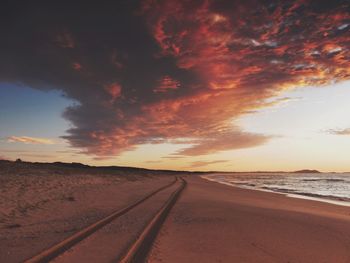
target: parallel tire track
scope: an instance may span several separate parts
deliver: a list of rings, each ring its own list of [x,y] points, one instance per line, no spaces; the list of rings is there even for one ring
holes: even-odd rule
[[[179,178],[181,179],[181,184],[172,194],[163,206],[147,225],[134,243],[130,247],[128,251],[124,256],[119,262],[124,263],[139,263],[146,262],[148,254],[159,231],[172,208],[178,199],[181,193],[185,188],[187,183],[183,178]]]
[[[43,263],[48,262],[64,252],[84,239],[111,222],[115,219],[125,214],[129,211],[142,203],[159,192],[175,184],[178,179],[176,176],[175,179],[170,183],[157,189],[149,194],[126,207],[114,212],[108,216],[81,230],[66,239],[51,247],[43,251],[37,255],[29,259],[24,261],[24,263]]]

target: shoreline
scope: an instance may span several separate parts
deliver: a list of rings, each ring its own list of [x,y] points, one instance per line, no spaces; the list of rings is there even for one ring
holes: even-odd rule
[[[339,206],[327,203],[296,198],[291,198],[281,194],[234,187],[210,181],[200,177],[190,176],[185,178],[189,184],[163,226],[150,255],[150,262],[189,262],[311,262],[350,262],[350,208],[345,206]]]
[[[350,200],[348,201],[340,200],[336,197],[332,198],[330,196],[330,198],[318,196],[311,194],[306,193],[304,194],[295,193],[291,193],[279,191],[275,191],[267,189],[256,188],[248,186],[242,186],[238,184],[230,183],[225,182],[208,178],[207,175],[202,175],[199,177],[205,180],[206,180],[220,184],[238,188],[243,189],[256,191],[263,192],[279,194],[287,197],[300,199],[316,201],[337,205],[341,206],[350,207]]]

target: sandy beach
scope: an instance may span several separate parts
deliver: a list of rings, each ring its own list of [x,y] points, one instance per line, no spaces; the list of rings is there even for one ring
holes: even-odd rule
[[[17,164],[10,162],[1,162],[0,167],[0,262],[10,263],[15,262],[20,262],[65,239],[78,231],[117,210],[131,203],[158,188],[172,181],[173,176],[161,175],[147,171],[141,171],[137,173],[130,171],[97,170],[89,168],[74,168],[51,165],[35,165],[28,163]]]
[[[188,184],[183,194],[163,226],[152,250],[149,262],[350,262],[350,208],[314,201],[292,198],[277,194],[237,188],[209,181],[196,177],[186,177]]]
[[[350,207],[290,197],[280,194],[237,188],[206,180],[197,175],[192,174],[176,173],[187,181],[187,185],[162,224],[148,255],[148,262],[346,262],[350,262]],[[21,262],[58,243],[113,212],[126,206],[158,188],[171,183],[175,176],[154,171],[124,172],[118,171],[72,168],[33,166],[26,164],[2,164],[0,209],[1,213],[0,238],[0,262]],[[55,259],[56,262],[116,262],[136,239],[148,223],[180,184],[179,179],[174,185],[158,193],[129,212],[105,226]]]

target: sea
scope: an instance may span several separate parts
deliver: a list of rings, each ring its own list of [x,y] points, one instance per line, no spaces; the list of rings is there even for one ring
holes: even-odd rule
[[[232,186],[256,190],[280,193],[291,197],[308,199],[326,202],[341,205],[350,206],[350,173],[270,173],[260,172],[258,173],[218,173],[203,175],[202,177],[208,180]]]

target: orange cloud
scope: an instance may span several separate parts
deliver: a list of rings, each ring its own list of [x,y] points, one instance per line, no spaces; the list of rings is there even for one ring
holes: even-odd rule
[[[228,162],[228,160],[217,160],[213,161],[196,161],[191,163],[188,167],[195,168],[207,166],[212,164],[223,163]]]
[[[11,136],[7,138],[7,141],[11,143],[17,143],[34,144],[47,144],[45,145],[55,144],[55,142],[53,140],[45,138],[40,138],[24,136]]]
[[[174,160],[179,160],[185,158],[185,156],[171,155],[162,157],[163,159]]]
[[[108,156],[132,149],[138,144],[170,142],[180,139],[188,139],[191,146],[177,153],[190,156],[210,154],[220,151],[253,147],[266,143],[272,137],[264,135],[245,132],[233,126],[234,121],[243,115],[281,101],[268,102],[283,90],[303,86],[319,86],[350,78],[350,53],[348,46],[350,39],[346,29],[350,16],[343,5],[329,6],[326,13],[311,1],[304,0],[286,3],[275,0],[268,6],[257,0],[239,1],[221,1],[203,0],[193,2],[182,0],[145,0],[143,4],[142,13],[148,22],[150,32],[160,49],[156,57],[160,59],[170,58],[176,63],[176,70],[161,70],[161,77],[149,85],[156,94],[153,98],[145,92],[140,96],[128,97],[129,108],[122,110],[122,105],[114,111],[115,120],[111,119],[116,125],[107,124],[93,131],[76,129],[70,131],[73,135],[67,137],[74,146],[86,148],[87,153]],[[132,108],[133,115],[128,115]]]
[[[161,79],[159,82],[159,86],[157,86],[154,90],[154,92],[159,93],[167,92],[167,91],[171,90],[175,90],[179,88],[180,84],[179,82],[175,80],[168,76],[166,76],[162,78]]]
[[[111,98],[111,102],[113,102],[122,95],[121,94],[122,89],[121,85],[115,82],[106,86],[105,88],[107,92],[110,96]]]
[[[269,140],[269,136],[245,133],[236,128],[232,128],[232,121],[245,114],[270,104],[266,101],[285,89],[303,86],[318,86],[350,78],[350,52],[348,48],[349,35],[342,32],[345,23],[350,17],[344,10],[344,5],[329,10],[327,16],[321,12],[312,11],[316,8],[310,1],[298,1],[292,4],[283,4],[279,2],[272,6],[264,6],[258,1],[237,2],[233,5],[228,1],[197,1],[193,4],[186,1],[170,1],[145,1],[143,12],[148,18],[150,28],[160,48],[162,56],[175,58],[178,68],[195,73],[200,83],[186,87],[189,91],[185,97],[164,100],[143,106],[143,114],[137,119],[153,131],[146,134],[156,134],[164,138],[195,138],[198,142],[193,146],[178,153],[186,155],[203,155],[225,150],[252,147],[262,144]]]
[[[348,129],[332,129],[328,131],[330,134],[337,135],[350,135],[350,128],[346,128]]]
[[[243,88],[267,84],[272,88],[314,85],[320,85],[348,78],[350,74],[349,63],[349,51],[348,47],[349,35],[339,30],[350,17],[349,13],[344,12],[343,6],[330,10],[330,14],[312,12],[313,4],[309,1],[298,1],[291,5],[276,2],[274,10],[262,5],[257,1],[238,2],[233,6],[227,1],[221,1],[222,7],[214,1],[198,1],[192,5],[185,1],[147,1],[146,12],[150,18],[150,24],[155,38],[161,47],[163,55],[175,56],[179,67],[196,71],[207,83],[207,87],[215,89],[226,89]],[[254,7],[260,6],[258,13]],[[264,93],[264,86],[259,90]]]
[[[209,154],[222,151],[254,147],[262,144],[268,141],[271,137],[255,134],[246,133],[239,131],[232,132],[225,134],[218,134],[218,136],[213,136],[199,140],[198,143],[191,147],[182,150],[177,153],[181,155],[193,156]]]

